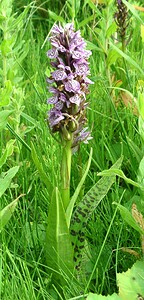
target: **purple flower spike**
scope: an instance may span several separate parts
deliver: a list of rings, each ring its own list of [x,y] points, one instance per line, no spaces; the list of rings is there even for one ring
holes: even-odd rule
[[[49,39],[51,43],[52,47],[47,53],[47,55],[51,61],[51,65],[54,69],[49,78],[47,78],[47,82],[50,86],[49,85],[49,90],[52,94],[47,101],[48,104],[52,104],[53,108],[49,111],[48,116],[48,120],[50,127],[53,132],[58,132],[63,140],[65,130],[70,133],[72,133],[73,139],[73,147],[77,147],[77,145],[81,142],[87,143],[91,138],[90,131],[84,126],[87,121],[86,116],[86,110],[87,106],[86,99],[86,95],[88,92],[89,83],[90,84],[94,83],[87,77],[90,73],[89,70],[89,66],[88,59],[92,52],[86,49],[86,43],[82,37],[79,30],[75,32],[73,24],[67,23],[64,28],[60,25],[54,25],[51,31],[51,35]]]

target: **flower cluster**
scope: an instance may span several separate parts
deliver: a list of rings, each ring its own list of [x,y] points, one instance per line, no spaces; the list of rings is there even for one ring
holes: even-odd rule
[[[85,114],[86,109],[87,105],[86,100],[86,95],[88,92],[88,86],[93,82],[86,76],[90,74],[89,70],[89,66],[88,59],[92,52],[86,49],[86,44],[84,40],[81,36],[80,31],[74,31],[73,24],[66,24],[64,28],[60,26],[54,25],[51,31],[50,44],[51,42],[52,48],[47,52],[47,56],[52,60],[51,65],[54,69],[47,81],[50,85],[49,90],[53,95],[46,101],[53,106],[48,113],[48,120],[50,127],[53,132],[59,132],[63,139],[69,140],[69,136],[73,133],[73,146],[77,145],[81,141],[87,142],[91,138],[90,133],[84,126],[87,120]]]
[[[117,26],[118,24],[118,29],[121,39],[125,38],[126,33],[126,29],[128,25],[127,18],[128,13],[127,11],[127,7],[123,2],[122,0],[116,0],[117,10],[117,12],[115,14],[115,19]]]

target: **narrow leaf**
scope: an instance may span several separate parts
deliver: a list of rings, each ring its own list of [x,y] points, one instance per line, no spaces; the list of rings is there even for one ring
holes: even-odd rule
[[[18,201],[20,197],[24,196],[24,194],[21,195],[16,199],[9,204],[0,211],[0,233],[4,227],[8,222],[12,215],[17,205]]]
[[[31,123],[36,127],[42,131],[42,127],[41,129],[39,122],[35,120],[35,119],[28,115],[23,112],[22,111],[21,116],[29,122]]]
[[[0,158],[0,169],[6,161],[9,155],[10,156],[11,156],[13,152],[14,148],[14,144],[15,140],[11,140],[13,139],[9,140],[7,144],[6,143],[6,147],[5,150],[3,154]]]
[[[132,215],[127,208],[119,204],[120,203],[113,202],[113,204],[117,205],[117,206],[120,211],[120,213],[124,221],[137,231],[141,234],[144,235],[144,231],[138,224],[135,220]]]
[[[142,187],[139,183],[134,181],[127,177],[125,175],[122,170],[114,169],[108,169],[110,170],[105,170],[97,174],[99,176],[103,176],[107,177],[116,175],[119,176],[119,177],[124,179],[127,183],[132,184],[132,185],[142,189]]]
[[[8,119],[8,118],[13,112],[13,110],[4,110],[0,111],[0,130],[6,126]]]
[[[53,188],[52,183],[50,181],[48,177],[44,171],[43,167],[40,161],[36,152],[36,150],[32,142],[31,145],[31,152],[32,158],[37,169],[39,173],[41,179],[45,184],[50,192],[51,190],[52,192]]]
[[[0,178],[0,198],[9,186],[11,182],[11,181],[18,171],[19,170],[19,166],[14,166],[16,167],[13,167],[3,174],[3,178]]]
[[[48,9],[49,15],[54,21],[58,21],[64,23],[65,23],[65,20],[59,15],[58,15],[50,10],[49,11]]]
[[[138,70],[139,70],[142,75],[144,75],[144,72],[141,68],[131,57],[126,54],[111,42],[110,41],[110,46],[114,49],[126,60]]]

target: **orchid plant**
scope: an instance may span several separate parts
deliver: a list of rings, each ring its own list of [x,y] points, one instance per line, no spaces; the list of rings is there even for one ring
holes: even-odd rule
[[[47,78],[48,89],[51,95],[46,102],[52,106],[48,112],[48,123],[52,134],[57,134],[59,143],[61,144],[62,150],[61,173],[61,181],[53,190],[49,207],[47,228],[46,233],[46,241],[45,245],[47,264],[50,274],[52,274],[55,281],[63,285],[66,277],[73,278],[81,268],[82,257],[85,244],[85,228],[89,217],[106,194],[115,180],[115,176],[100,179],[77,204],[77,199],[89,170],[92,156],[92,148],[91,150],[87,164],[84,170],[83,175],[73,195],[70,195],[71,161],[73,153],[77,151],[81,142],[87,143],[92,139],[90,131],[86,125],[87,121],[86,115],[86,111],[88,104],[86,101],[86,96],[89,91],[89,85],[94,83],[88,77],[90,74],[88,60],[92,52],[86,49],[86,43],[82,37],[80,31],[75,31],[73,24],[69,23],[63,27],[60,25],[54,25],[49,39],[52,46],[47,53],[52,69],[51,74]],[[121,158],[116,163],[113,167],[119,168],[121,164]],[[32,148],[33,157],[37,155],[34,148]]]

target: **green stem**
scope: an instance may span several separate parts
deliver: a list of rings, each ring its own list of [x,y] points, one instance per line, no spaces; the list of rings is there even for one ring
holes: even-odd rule
[[[63,151],[61,167],[61,191],[62,199],[65,211],[66,211],[68,205],[70,200],[70,185],[71,167],[71,160],[72,152],[71,148],[72,144],[72,137],[71,140],[66,142],[65,147],[64,145]]]

